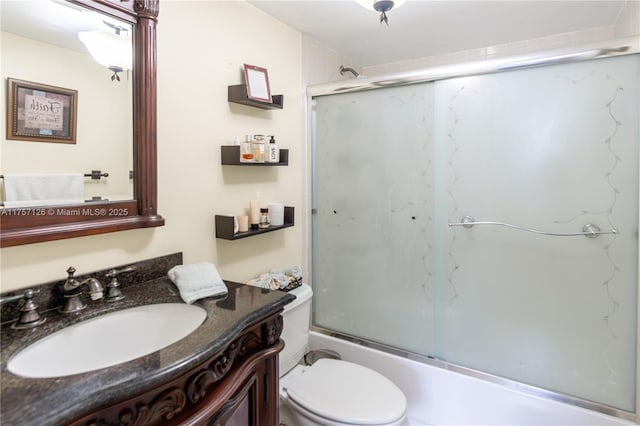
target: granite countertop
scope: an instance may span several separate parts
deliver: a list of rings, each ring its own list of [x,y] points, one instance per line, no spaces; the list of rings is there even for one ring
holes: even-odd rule
[[[21,425],[57,425],[66,423],[100,408],[155,387],[172,379],[205,361],[227,345],[248,325],[261,318],[277,311],[293,300],[295,296],[279,291],[272,291],[232,282],[226,282],[229,292],[227,296],[203,299],[193,303],[207,310],[208,318],[194,332],[172,345],[143,357],[111,367],[71,376],[51,378],[26,378],[15,375],[7,370],[7,362],[13,354],[41,338],[67,326],[105,313],[142,305],[159,303],[182,302],[176,287],[168,278],[164,277],[127,287],[124,300],[113,302],[88,302],[88,307],[78,314],[66,315],[53,311],[45,312],[48,321],[32,330],[14,330],[7,324],[3,324],[0,337],[2,342],[0,367],[1,393],[0,418],[4,426]]]

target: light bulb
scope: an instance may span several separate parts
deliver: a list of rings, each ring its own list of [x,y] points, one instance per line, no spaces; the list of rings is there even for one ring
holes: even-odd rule
[[[358,4],[367,9],[373,11],[375,11],[374,6],[373,6],[376,0],[356,0]],[[398,8],[404,4],[408,0],[394,0],[394,4],[393,8],[394,10]]]

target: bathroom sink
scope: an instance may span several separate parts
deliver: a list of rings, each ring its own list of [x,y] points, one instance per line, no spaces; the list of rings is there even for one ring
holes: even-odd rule
[[[86,372],[119,364],[157,351],[187,336],[203,323],[207,316],[206,311],[197,306],[180,303],[163,303],[130,308],[106,314],[69,326],[33,343],[13,356],[8,363],[7,369],[18,376],[34,378],[47,378],[65,376]]]

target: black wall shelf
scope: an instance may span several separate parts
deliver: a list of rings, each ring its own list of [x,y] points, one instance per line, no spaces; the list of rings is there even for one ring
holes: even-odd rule
[[[272,103],[251,99],[247,97],[247,89],[245,84],[241,84],[239,85],[234,85],[228,86],[228,101],[231,102],[263,109],[283,109],[283,95],[272,95]]]
[[[246,166],[288,166],[288,149],[280,149],[280,161],[277,163],[248,163],[240,162],[240,145],[221,145],[221,165]],[[269,143],[265,143],[265,148],[268,148]]]
[[[250,229],[246,232],[239,232],[234,234],[234,216],[219,215],[215,215],[215,222],[216,238],[228,240],[236,240],[275,231],[294,226],[294,207],[289,207],[285,206],[284,211],[284,225],[270,226],[268,228],[260,229]]]

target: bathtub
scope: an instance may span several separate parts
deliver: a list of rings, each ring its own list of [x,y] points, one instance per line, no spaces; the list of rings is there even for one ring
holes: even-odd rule
[[[313,331],[310,336],[310,349],[331,349],[340,353],[342,359],[360,364],[380,372],[396,383],[404,392],[408,400],[410,425],[487,425],[568,426],[572,425],[589,426],[629,426],[635,423],[572,405],[527,394],[487,381],[383,352]]]

